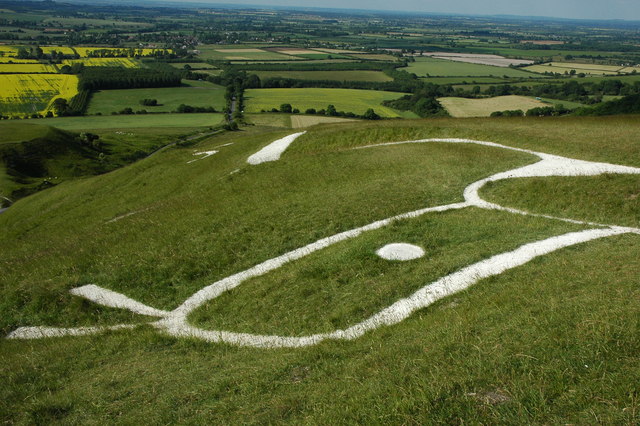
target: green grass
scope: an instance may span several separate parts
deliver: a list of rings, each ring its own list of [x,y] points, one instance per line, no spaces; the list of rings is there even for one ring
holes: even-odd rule
[[[397,99],[405,94],[401,93],[369,90],[345,89],[329,89],[313,88],[295,89],[250,89],[245,92],[246,106],[245,111],[250,112],[259,112],[263,109],[268,111],[285,103],[289,103],[302,112],[309,108],[324,109],[330,104],[334,105],[338,111],[352,112],[356,114],[363,114],[368,108],[372,108],[382,117],[400,117],[401,113],[390,108],[380,105],[383,100]]]
[[[393,79],[380,71],[260,71],[255,73],[263,80],[269,78],[287,78],[305,80],[320,80],[343,81],[355,81],[378,82],[383,82],[392,81]]]
[[[493,183],[484,190],[488,199],[494,200],[500,204],[515,207],[529,211],[563,217],[569,217],[598,223],[615,224],[636,227],[640,227],[640,190],[638,177],[631,175],[606,175],[608,176],[563,178],[533,178]]]
[[[485,77],[424,77],[420,79],[429,83],[442,85],[451,84],[473,84],[500,83],[504,83],[509,81],[503,78]]]
[[[520,70],[509,68],[467,63],[431,58],[417,58],[415,62],[409,62],[406,72],[414,73],[420,77],[429,76],[451,77],[456,76],[495,77],[501,77],[506,76],[514,78],[528,78],[535,75]]]
[[[346,58],[339,55],[333,55],[321,53],[317,53],[313,54],[310,53],[306,54],[298,54],[294,55],[295,57],[307,59],[317,60],[332,59],[332,58],[337,56],[339,58]]]
[[[220,124],[224,117],[222,114],[202,113],[195,113],[191,114],[173,114],[119,115],[88,116],[80,117],[62,117],[43,119],[40,123],[64,129],[71,130],[100,129],[152,128],[157,127],[169,128],[173,127],[178,128],[193,128],[214,126]]]
[[[319,424],[363,423],[460,424],[635,424],[639,422],[640,292],[637,279],[640,266],[638,235],[627,235],[586,243],[544,256],[418,311],[402,323],[372,331],[353,341],[327,342],[305,349],[256,349],[167,337],[148,327],[96,336],[0,342],[0,415],[6,423],[199,423],[268,423]],[[492,173],[537,161],[529,154],[471,145],[407,145],[361,150],[351,149],[370,143],[421,138],[475,138],[582,159],[640,166],[639,130],[636,117],[555,117],[547,119],[448,119],[357,122],[316,126],[292,145],[277,162],[248,167],[246,158],[268,143],[292,131],[255,126],[209,138],[193,146],[171,148],[106,175],[71,181],[21,200],[0,216],[0,266],[0,330],[3,334],[21,325],[87,326],[145,321],[125,311],[101,307],[69,295],[69,288],[93,282],[159,308],[174,308],[194,291],[214,281],[315,240],[404,211],[461,200],[464,186]],[[441,275],[529,241],[583,227],[572,224],[493,211],[470,209],[429,215],[399,223],[332,246],[244,284],[193,313],[205,327],[296,335],[351,324]],[[638,176],[521,180],[494,183],[483,194],[490,199],[538,212],[624,224],[636,224]],[[371,252],[384,244],[401,241],[422,244],[428,256],[408,263],[384,262]],[[195,150],[219,150],[217,155],[189,164]],[[107,221],[129,213],[137,213],[115,222]],[[132,143],[146,135],[129,136]]]
[[[48,132],[47,126],[43,126],[33,123],[28,123],[16,121],[1,121],[0,124],[0,144],[10,143],[23,141],[45,136]]]
[[[170,63],[169,65],[173,66],[175,68],[180,69],[184,69],[185,65],[189,65],[193,70],[195,70],[216,69],[213,65],[202,62],[200,63]]]
[[[150,112],[171,112],[176,110],[180,104],[202,107],[213,107],[220,111],[225,107],[224,87],[207,82],[189,81],[183,87],[140,89],[107,90],[99,91],[93,94],[87,113],[91,115],[98,113],[105,115],[120,111],[127,107],[131,108],[135,111],[144,109]],[[146,106],[139,104],[142,99],[157,99],[159,106]]]

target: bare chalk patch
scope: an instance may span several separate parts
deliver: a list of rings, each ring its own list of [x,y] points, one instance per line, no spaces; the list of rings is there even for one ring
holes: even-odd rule
[[[194,159],[187,162],[187,164],[193,163],[193,162],[205,159],[219,152],[220,151],[214,150],[210,150],[212,151],[208,151],[196,152],[192,155],[197,156],[201,156],[200,158]]]
[[[209,157],[218,153],[220,151],[213,149],[215,150],[206,151],[194,152],[193,155],[196,156],[201,156],[200,158],[194,159],[187,162],[187,164],[188,164],[201,160],[205,159]],[[233,143],[226,143],[215,148],[219,148],[227,146],[232,145],[233,145]]]
[[[119,293],[91,284],[69,290],[71,294],[82,297],[101,305],[110,307],[127,309],[137,314],[160,317],[168,316],[168,312],[156,309],[143,304],[127,297]]]
[[[292,143],[299,137],[306,133],[306,131],[293,134],[290,135],[275,141],[266,146],[259,151],[252,155],[247,160],[247,162],[252,165],[257,165],[266,162],[270,162],[279,160],[282,154],[289,146]]]
[[[384,246],[375,252],[380,257],[387,260],[406,261],[417,259],[423,257],[425,254],[424,250],[418,246],[406,243],[393,243]]]

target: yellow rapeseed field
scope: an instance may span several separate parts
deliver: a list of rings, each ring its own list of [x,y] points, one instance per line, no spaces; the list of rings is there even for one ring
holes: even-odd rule
[[[14,57],[6,56],[0,56],[0,63],[4,63],[4,64],[8,63],[21,64],[35,64],[39,63],[39,61],[32,59],[18,59]]]
[[[81,59],[67,60],[63,60],[63,65],[71,65],[75,63],[82,63],[86,66],[103,66],[118,67],[133,68],[140,67],[140,63],[136,60],[131,58],[83,58]]]
[[[127,48],[122,49],[118,48],[92,47],[74,47],[75,51],[82,57],[88,57],[92,51],[97,51],[104,50],[117,51],[130,50]],[[133,48],[133,54],[139,56],[147,56],[151,55],[154,51],[161,51],[164,49],[138,48]]]
[[[71,55],[75,54],[73,48],[62,46],[40,46],[43,51],[43,53],[48,54],[49,54],[53,51],[60,53],[60,52],[66,55]]]
[[[17,53],[18,49],[12,46],[2,45],[0,45],[0,57],[6,57],[15,56]]]
[[[54,65],[37,63],[15,63],[11,64],[7,63],[0,63],[0,73],[57,73],[58,71]]]
[[[4,115],[20,115],[36,113],[44,114],[51,109],[54,99],[61,98],[70,99],[78,93],[78,77],[74,75],[58,74],[0,74],[0,112]]]

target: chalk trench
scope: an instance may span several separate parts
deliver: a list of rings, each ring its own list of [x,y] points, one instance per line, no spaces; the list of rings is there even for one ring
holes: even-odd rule
[[[601,238],[629,233],[640,234],[640,229],[636,228],[594,223],[531,213],[498,205],[484,200],[479,196],[479,191],[486,183],[506,179],[526,177],[569,176],[592,176],[606,173],[617,174],[640,174],[639,168],[579,160],[488,142],[463,139],[423,139],[410,141],[392,142],[363,146],[355,149],[371,149],[382,146],[423,143],[460,143],[481,145],[528,153],[541,158],[537,163],[495,174],[471,184],[464,189],[464,202],[421,209],[401,214],[327,237],[259,264],[253,267],[220,280],[196,292],[177,308],[169,312],[150,307],[121,294],[92,284],[73,289],[70,293],[105,306],[127,309],[138,314],[159,317],[158,321],[149,324],[174,337],[186,337],[245,346],[268,348],[310,346],[328,339],[354,339],[380,326],[399,323],[416,311],[425,307],[442,298],[466,289],[481,280],[525,264],[533,259],[567,247]],[[187,317],[189,313],[225,292],[236,287],[248,279],[265,274],[293,261],[334,244],[356,237],[365,232],[381,228],[399,220],[415,218],[431,212],[441,212],[474,206],[486,209],[507,211],[516,214],[536,216],[596,227],[588,230],[569,233],[525,244],[512,251],[501,253],[463,268],[456,272],[441,278],[421,288],[408,297],[401,299],[365,320],[342,330],[299,337],[260,335],[201,329],[188,324]],[[137,327],[137,324],[123,324],[107,327],[58,328],[54,327],[21,327],[9,334],[7,339],[30,339],[50,337],[88,335],[106,331]],[[287,147],[306,132],[293,134],[273,142],[248,158],[247,162],[252,165],[278,160]],[[214,154],[207,152],[195,154],[209,156]]]

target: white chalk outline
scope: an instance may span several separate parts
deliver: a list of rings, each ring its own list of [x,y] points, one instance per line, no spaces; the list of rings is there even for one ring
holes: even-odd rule
[[[384,246],[377,250],[376,254],[380,257],[387,260],[402,261],[414,260],[425,256],[425,252],[423,248],[409,243],[392,243]]]
[[[206,151],[194,152],[193,155],[196,156],[201,156],[200,158],[194,159],[187,162],[187,164],[190,164],[197,161],[206,159],[207,158],[218,153],[219,151],[215,149],[214,150]],[[229,146],[235,144],[233,143],[227,143],[213,148],[219,148]]]
[[[619,174],[640,174],[640,168],[579,160],[488,142],[465,139],[423,139],[419,140],[383,143],[355,148],[363,149],[404,144],[427,143],[458,143],[475,144],[528,153],[539,157],[540,161],[526,166],[498,173],[470,184],[464,190],[464,202],[426,208],[398,215],[330,236],[261,263],[253,267],[220,280],[196,292],[177,308],[169,312],[155,309],[115,292],[91,284],[71,290],[72,294],[80,296],[106,306],[123,308],[139,314],[161,317],[161,319],[149,324],[172,336],[196,338],[211,342],[223,342],[235,345],[268,348],[310,346],[327,339],[342,340],[354,339],[375,328],[400,322],[417,310],[428,306],[437,300],[465,289],[485,278],[497,275],[527,263],[533,259],[567,247],[601,238],[629,233],[640,234],[640,228],[616,226],[530,213],[525,211],[505,207],[483,200],[477,192],[487,183],[510,178],[545,176],[592,176],[606,173]],[[187,323],[187,316],[194,310],[250,278],[263,275],[280,267],[285,264],[342,241],[357,237],[364,232],[381,228],[399,220],[415,218],[431,212],[442,212],[467,207],[477,207],[545,218],[598,227],[594,229],[568,233],[525,244],[515,249],[472,264],[422,287],[411,295],[396,302],[365,320],[343,330],[298,337],[274,336],[201,329]],[[110,330],[136,327],[137,325],[124,324],[107,327],[56,328],[52,327],[21,327],[9,334],[7,339],[26,339],[93,334]],[[287,141],[286,146],[282,143],[276,144],[276,150],[268,150],[257,158],[266,161],[276,161],[287,146],[303,133],[298,133],[275,142]]]
[[[292,143],[299,137],[305,134],[306,130],[302,132],[295,133],[275,141],[269,144],[248,158],[246,162],[252,165],[257,165],[266,162],[271,162],[279,160],[281,156],[291,143]]]

